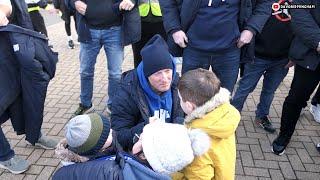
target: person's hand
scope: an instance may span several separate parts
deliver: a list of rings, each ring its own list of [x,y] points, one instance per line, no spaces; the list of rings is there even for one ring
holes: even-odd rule
[[[131,0],[122,0],[122,1],[119,6],[119,10],[125,10],[129,11],[133,9],[134,5]]]
[[[318,49],[316,49],[319,54],[320,54],[320,41],[317,48]]]
[[[157,117],[153,116],[154,117],[149,117],[149,124],[151,124],[155,122],[159,121],[161,120]]]
[[[59,13],[59,9],[51,8],[53,9],[48,9],[48,12],[51,14],[58,14]]]
[[[4,26],[8,24],[9,23],[9,19],[8,21],[6,14],[4,12],[0,11],[0,26]]]
[[[75,7],[78,12],[83,15],[85,15],[87,7],[87,6],[88,5],[83,2],[79,0],[75,2]]]
[[[142,151],[142,142],[140,139],[138,142],[134,144],[132,150],[132,154],[134,155]]]
[[[172,36],[174,40],[174,42],[180,46],[181,48],[185,48],[187,46],[188,40],[188,39],[185,33],[181,30],[179,31],[178,31],[172,34]]]
[[[241,33],[240,37],[237,43],[237,47],[240,48],[246,44],[250,43],[253,37],[253,33],[251,31],[247,30],[243,30]]]
[[[285,67],[285,68],[289,68],[295,65],[295,63],[293,61],[289,60],[289,61]]]

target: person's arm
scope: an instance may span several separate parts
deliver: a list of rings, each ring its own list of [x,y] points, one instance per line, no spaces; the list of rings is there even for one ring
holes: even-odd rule
[[[162,14],[163,24],[167,34],[171,34],[175,32],[180,31],[181,29],[180,13],[178,9],[178,5],[176,0],[159,0],[159,2]]]
[[[271,14],[272,10],[272,6],[273,0],[257,0],[256,5],[253,10],[252,14],[246,23],[242,32],[241,33],[237,46],[240,48],[244,45],[250,43],[255,34],[260,33]]]
[[[313,17],[312,17],[310,9],[293,9],[292,8],[291,13],[292,18],[291,23],[292,28],[296,36],[298,36],[303,42],[306,45],[311,49],[318,50],[316,51],[320,52],[320,44],[319,46],[320,40],[320,30],[319,23],[318,25]],[[312,4],[312,0],[297,0],[293,2],[296,4]],[[316,7],[319,11],[320,7]]]
[[[11,14],[12,12],[12,8],[10,0],[0,0],[0,26],[7,25],[9,22],[8,18]]]
[[[248,20],[244,28],[245,30],[249,30],[250,31],[254,34],[258,33],[262,33],[261,32],[265,24],[271,15],[272,11],[272,5],[274,1],[275,0],[257,0],[256,3],[256,5],[253,10],[252,14]]]
[[[120,87],[118,91],[118,93],[113,100],[111,118],[111,128],[117,132],[117,137],[118,141],[124,149],[128,150],[132,148],[133,144],[133,139],[136,133],[137,135],[141,134],[145,125],[145,121],[140,119],[139,115],[140,111],[137,105],[130,96],[129,91],[128,93],[126,89],[123,89],[127,87]]]

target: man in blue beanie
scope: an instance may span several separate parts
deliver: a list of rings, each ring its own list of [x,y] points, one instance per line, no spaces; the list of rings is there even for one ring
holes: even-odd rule
[[[153,117],[159,121],[170,123],[183,123],[183,112],[181,108],[178,95],[177,86],[179,76],[176,72],[175,65],[172,60],[173,59],[169,52],[166,42],[162,39],[160,35],[156,35],[151,38],[141,51],[142,61],[136,69],[124,73],[112,107],[111,122],[111,126],[113,130],[117,131],[118,136],[117,137],[119,142],[125,150],[131,150],[134,142],[138,140],[139,136],[142,131],[144,126],[149,123],[149,118]]]

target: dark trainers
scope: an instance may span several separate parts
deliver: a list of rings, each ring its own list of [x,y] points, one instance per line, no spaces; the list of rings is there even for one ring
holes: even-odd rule
[[[42,134],[40,138],[39,137],[38,142],[35,143],[35,146],[37,146],[47,150],[54,149],[55,149],[55,148],[58,143],[59,142],[51,138],[49,138],[49,137]],[[27,140],[27,144],[32,145],[28,142]]]
[[[278,135],[276,139],[273,141],[272,145],[272,149],[271,149],[273,153],[280,156],[284,154],[285,150],[286,147],[289,141],[287,137]]]
[[[73,40],[69,40],[68,43],[68,48],[73,49],[74,49],[74,45]]]
[[[79,106],[72,116],[71,118],[72,118],[78,115],[87,114],[93,112],[94,112],[94,107],[93,103],[90,107],[87,107],[83,106],[80,102]]]
[[[24,159],[16,155],[10,159],[6,161],[0,161],[0,168],[9,170],[11,173],[15,174],[19,174],[25,172],[29,167],[29,163]]]
[[[266,131],[272,133],[274,133],[276,130],[273,126],[271,122],[270,121],[267,116],[260,118],[256,117],[255,122],[255,123],[261,127]]]

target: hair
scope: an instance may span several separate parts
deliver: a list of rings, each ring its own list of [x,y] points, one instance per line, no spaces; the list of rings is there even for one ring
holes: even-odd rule
[[[193,103],[198,107],[203,105],[218,93],[220,89],[220,81],[215,74],[211,71],[200,68],[193,70],[191,70],[183,74],[178,84],[178,87],[180,95],[183,101],[184,102],[188,101]]]

